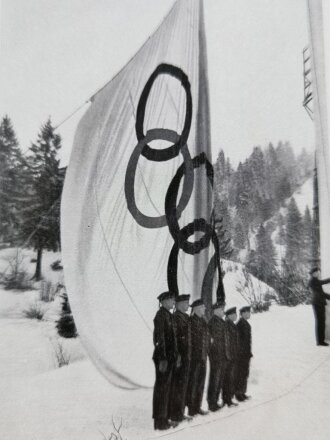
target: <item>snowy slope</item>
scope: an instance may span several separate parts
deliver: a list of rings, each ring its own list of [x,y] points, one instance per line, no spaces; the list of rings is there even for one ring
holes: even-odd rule
[[[223,269],[225,273],[223,280],[226,296],[226,302],[227,308],[234,306],[240,307],[245,305],[264,300],[265,295],[269,295],[276,298],[277,296],[276,292],[271,287],[244,271],[244,265],[239,263],[223,260],[222,263]]]
[[[11,265],[15,264],[15,260],[19,259],[19,269],[27,272],[30,277],[34,274],[36,266],[36,252],[31,249],[23,248],[25,249],[17,248],[9,248],[0,250],[0,274],[6,274],[10,273]],[[44,251],[42,257],[42,274],[44,279],[55,284],[59,282],[63,283],[63,271],[53,271],[50,266],[50,264],[62,258],[60,252],[52,252]]]
[[[294,193],[294,194],[285,201],[284,206],[280,210],[281,215],[286,215],[287,211],[287,207],[291,199],[294,198],[297,204],[299,211],[303,216],[306,206],[312,211],[313,205],[313,177],[311,177],[297,190]]]
[[[297,190],[294,192],[292,196],[285,200],[283,206],[279,209],[278,213],[285,217],[287,213],[288,208],[291,198],[295,199],[297,206],[303,217],[306,207],[308,207],[312,215],[313,203],[313,178],[311,177]],[[279,245],[276,241],[278,234],[278,227],[272,232],[272,238],[279,258],[285,255],[285,251],[284,247]],[[250,235],[249,238],[251,249],[256,249],[256,236],[257,230],[253,231],[250,231]],[[242,250],[240,253],[240,257],[242,261],[245,261],[247,254],[247,250]],[[265,225],[270,222],[277,222],[276,218],[277,214],[265,222]]]
[[[296,201],[298,207],[301,213],[303,214],[307,205],[310,210],[312,210],[313,206],[313,177],[310,177],[301,187],[301,188],[296,191],[293,195]]]
[[[80,360],[59,369],[55,367],[49,336],[49,322],[35,322],[21,317],[17,311],[22,305],[22,294],[0,291],[0,333],[0,392],[3,397],[0,402],[0,440],[100,440],[112,432],[112,418],[118,423],[123,420],[122,434],[125,439],[150,439],[165,435],[153,431],[151,415],[152,389],[129,391],[113,387],[97,371],[88,359]],[[170,438],[187,439],[198,438],[242,440],[256,438],[291,440],[305,438],[321,440],[328,438],[330,419],[327,415],[330,410],[330,348],[314,346],[312,307],[306,305],[293,308],[272,306],[270,312],[253,315],[251,321],[253,332],[253,347],[254,357],[252,361],[249,392],[253,397],[251,401],[244,403],[233,409],[225,408],[218,413],[198,418],[164,434]],[[234,270],[227,272],[227,292],[235,283]],[[151,359],[131,359],[127,352],[127,362],[137,362],[152,363]],[[230,305],[238,304],[236,293],[232,300],[229,296]]]
[[[303,217],[306,207],[308,207],[312,216],[313,202],[313,179],[312,177],[306,181],[293,195],[296,202],[298,209]],[[278,226],[274,232],[273,231],[272,237],[279,261],[281,261],[285,254],[285,246],[278,244],[276,239],[279,232]],[[287,213],[287,207],[291,199],[290,197],[286,202],[284,207],[280,208],[280,212],[284,217]]]

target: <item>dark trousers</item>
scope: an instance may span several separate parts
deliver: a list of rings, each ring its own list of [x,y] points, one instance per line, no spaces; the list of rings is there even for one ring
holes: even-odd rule
[[[224,404],[232,403],[231,402],[235,392],[236,370],[236,362],[232,361],[227,361],[225,369],[224,377],[223,392],[223,400]]]
[[[323,305],[315,305],[314,303],[313,307],[315,319],[315,324],[316,340],[317,344],[324,343],[325,335],[325,306]]]
[[[250,365],[250,359],[248,358],[240,358],[242,359],[238,359],[236,366],[236,380],[235,391],[235,395],[241,395],[246,394],[247,388],[247,383],[249,375]]]
[[[159,370],[159,361],[155,361],[156,379],[154,387],[153,400],[153,418],[156,420],[168,420],[169,416],[169,402],[171,386],[173,368],[173,364],[168,364],[166,372],[162,373]]]
[[[188,386],[190,363],[190,359],[181,359],[181,364],[180,368],[175,368],[173,371],[173,375],[171,391],[170,406],[170,419],[174,421],[182,421],[184,417],[184,413],[186,404],[187,390]]]
[[[190,415],[194,415],[197,414],[201,407],[205,382],[206,372],[206,360],[192,360],[190,368],[187,396],[187,403]]]
[[[210,372],[208,388],[207,399],[209,407],[216,407],[219,399],[220,393],[223,388],[227,361],[224,359],[219,359],[219,357],[210,355],[209,360],[210,358]]]

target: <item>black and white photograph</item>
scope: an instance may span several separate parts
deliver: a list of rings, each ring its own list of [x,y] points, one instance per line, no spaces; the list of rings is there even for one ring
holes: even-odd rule
[[[0,0],[0,440],[150,440],[164,437],[175,440],[207,439],[246,440],[328,440],[330,423],[330,1],[321,0]]]

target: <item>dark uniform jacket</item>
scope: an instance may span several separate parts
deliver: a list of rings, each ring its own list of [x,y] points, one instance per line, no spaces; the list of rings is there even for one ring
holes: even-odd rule
[[[191,328],[191,357],[193,361],[206,361],[208,353],[209,345],[209,338],[208,325],[204,318],[200,318],[196,315],[192,315],[190,318]]]
[[[168,310],[161,306],[154,319],[154,332],[153,337],[154,345],[154,349],[153,360],[158,361],[167,360],[169,363],[174,362],[177,358],[177,346],[175,332],[175,326],[173,316]]]
[[[227,318],[225,322],[226,326],[225,341],[226,353],[226,357],[228,361],[233,361],[237,360],[238,352],[238,333],[237,328],[234,322]]]
[[[226,359],[226,343],[225,339],[226,325],[225,321],[220,317],[213,315],[209,322],[209,331],[211,340],[210,351],[210,356],[220,360],[222,359]]]
[[[251,336],[251,326],[247,320],[243,318],[240,318],[240,319],[236,325],[238,332],[238,357],[241,358],[248,359],[252,357]]]
[[[315,305],[326,305],[326,299],[330,300],[330,295],[324,292],[322,286],[323,284],[327,284],[330,283],[330,278],[322,280],[320,280],[314,277],[313,276],[309,282],[309,287],[311,288],[312,292],[312,304]]]
[[[179,311],[175,311],[173,315],[175,326],[176,331],[177,349],[180,355],[182,360],[184,359],[189,360],[191,359],[191,336],[190,319],[188,315]]]

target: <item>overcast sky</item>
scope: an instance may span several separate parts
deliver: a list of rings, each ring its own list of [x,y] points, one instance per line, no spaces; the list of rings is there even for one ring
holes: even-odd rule
[[[173,3],[173,0],[1,0],[0,118],[7,113],[11,118],[23,150],[27,149],[36,136],[42,123],[50,116],[54,124],[58,124],[113,76],[138,49],[158,25]],[[304,147],[310,150],[313,146],[313,125],[301,105],[303,97],[302,50],[308,41],[305,0],[204,0],[208,51],[212,125],[212,144],[215,158],[220,148],[236,163],[247,156],[254,145],[266,146],[269,141],[289,140],[296,151]],[[59,132],[63,136],[62,166],[68,162],[75,127],[84,110],[83,108],[78,114],[60,127]]]

